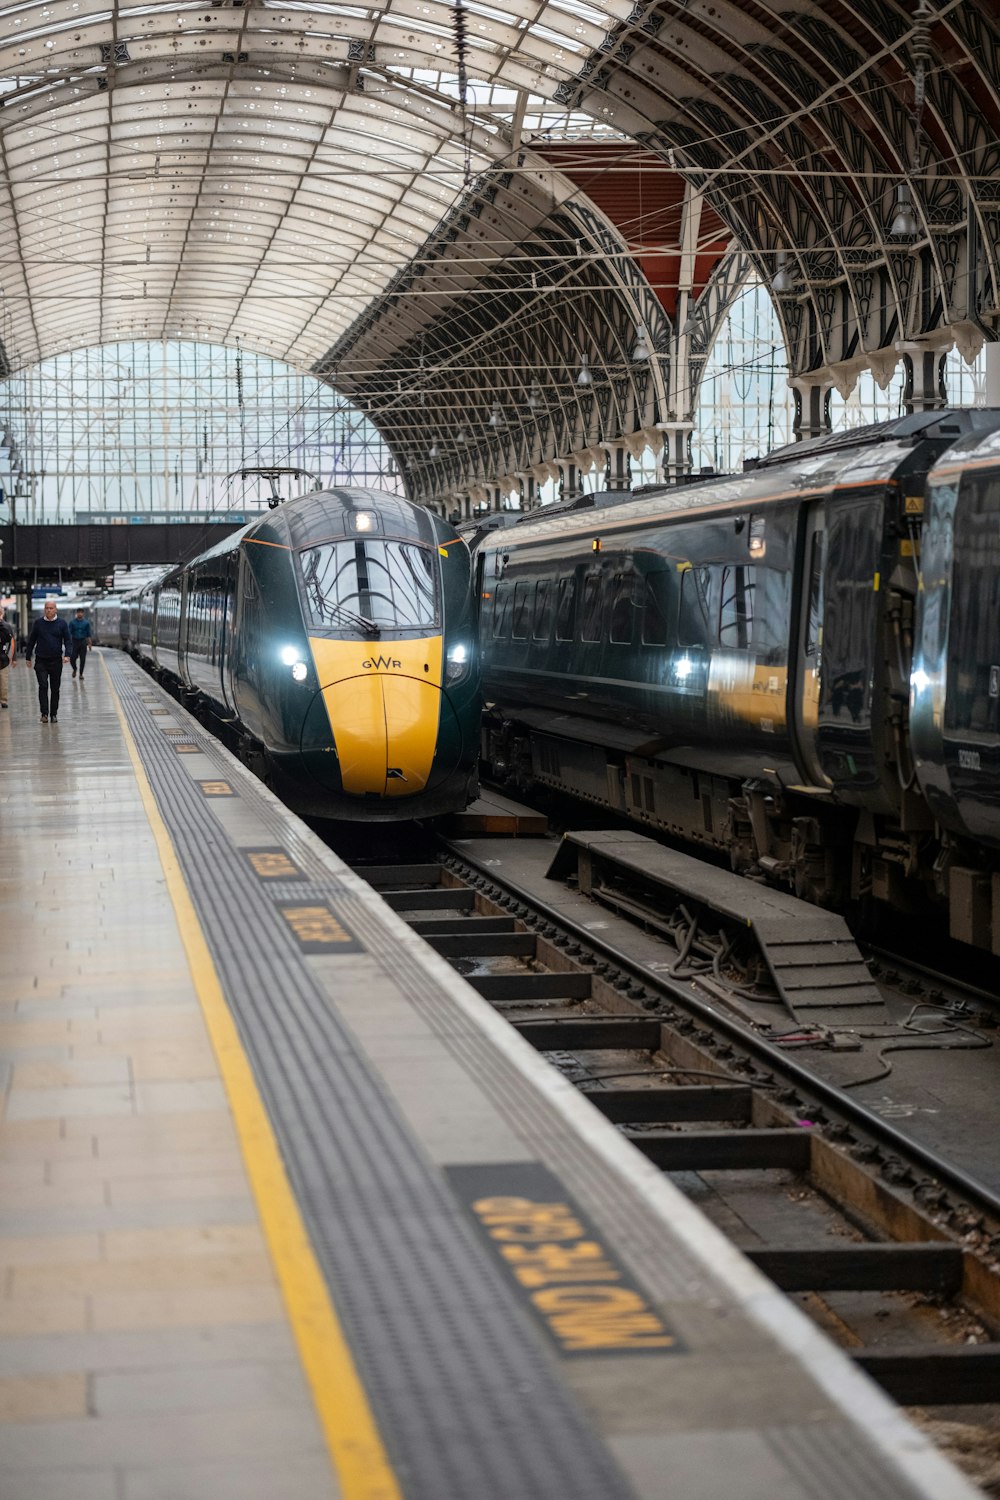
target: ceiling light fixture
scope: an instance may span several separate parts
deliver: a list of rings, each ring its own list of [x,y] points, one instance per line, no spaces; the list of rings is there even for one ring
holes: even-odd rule
[[[641,323],[637,325],[637,333],[636,340],[632,349],[631,358],[634,363],[641,363],[650,360],[650,351],[645,328]]]
[[[889,236],[900,239],[914,237],[919,231],[919,226],[914,209],[910,188],[907,183],[899,183],[896,189],[896,206],[894,215],[889,228]]]
[[[778,250],[776,258],[776,269],[770,284],[773,291],[777,293],[783,293],[791,291],[794,286],[794,277],[788,266],[788,255],[786,250]]]
[[[593,376],[589,366],[587,354],[581,356],[580,368],[576,378],[576,382],[578,386],[585,387],[592,385],[593,381]]]

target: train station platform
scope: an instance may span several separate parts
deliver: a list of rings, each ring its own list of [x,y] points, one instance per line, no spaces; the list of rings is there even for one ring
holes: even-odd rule
[[[32,673],[13,669],[10,712],[0,713],[1,932],[0,1039],[4,1102],[0,1141],[0,1492],[4,1500],[710,1500],[969,1499],[975,1492],[898,1410],[656,1170],[394,913],[128,657],[94,652],[82,686],[65,673],[58,724],[39,724]]]

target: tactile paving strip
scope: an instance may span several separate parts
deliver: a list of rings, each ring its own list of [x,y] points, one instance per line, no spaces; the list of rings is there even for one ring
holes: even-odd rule
[[[109,657],[109,668],[208,940],[222,984],[269,1111],[297,1196],[406,1500],[620,1500],[633,1493],[560,1378],[533,1327],[464,1221],[445,1183],[424,1156],[383,1086],[326,1001],[272,903],[253,901],[248,922],[248,874],[234,847],[231,859],[219,858],[220,829],[207,802],[136,691],[148,681],[125,658]],[[250,794],[250,800],[276,823],[274,810]]]

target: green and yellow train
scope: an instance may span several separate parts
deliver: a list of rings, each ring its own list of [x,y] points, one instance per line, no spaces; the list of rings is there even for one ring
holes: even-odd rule
[[[288,502],[121,601],[120,642],[229,737],[243,758],[299,813],[339,819],[392,821],[439,815],[465,807],[476,793],[480,699],[469,549],[448,524],[424,509],[381,491],[337,487]]]

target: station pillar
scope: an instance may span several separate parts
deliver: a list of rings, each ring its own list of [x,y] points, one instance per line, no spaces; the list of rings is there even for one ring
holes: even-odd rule
[[[658,424],[659,429],[663,436],[663,450],[662,463],[664,478],[668,483],[676,483],[692,472],[691,439],[695,425],[693,421],[671,421]]]
[[[624,490],[630,487],[629,453],[625,444],[617,442],[602,444],[606,453],[605,479],[607,488],[613,490]]]
[[[579,478],[577,466],[574,462],[559,460],[558,464],[560,473],[560,499],[567,500],[574,498],[580,493]]]
[[[538,505],[538,488],[535,476],[529,471],[519,473],[517,477],[519,484],[522,510],[526,511],[535,509]]]
[[[896,345],[897,351],[902,355],[905,375],[904,402],[907,413],[944,409],[949,402],[945,377],[946,357],[951,342],[945,347],[929,347],[923,343],[900,340]]]
[[[789,378],[788,385],[793,390],[794,403],[793,432],[796,440],[804,440],[823,436],[831,431],[830,400],[834,382],[806,376]]]

